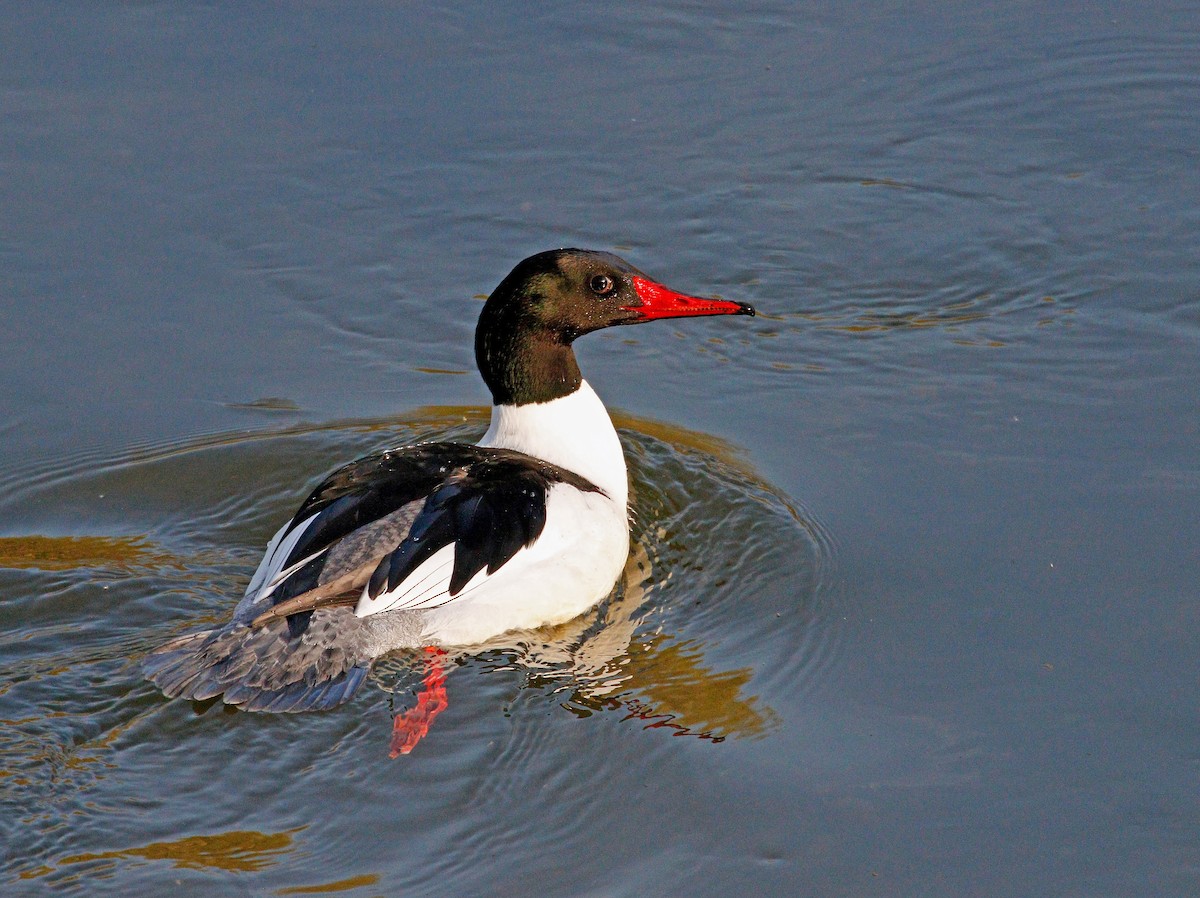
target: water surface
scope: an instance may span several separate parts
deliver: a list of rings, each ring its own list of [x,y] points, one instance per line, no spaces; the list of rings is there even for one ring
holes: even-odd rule
[[[1200,795],[1197,505],[1200,498],[1200,14],[1184,3],[1061,9],[991,1],[969,11],[930,4],[652,6],[618,14],[580,5],[457,9],[134,5],[0,8],[0,836],[4,894],[397,894],[696,895],[1194,895],[1200,888]],[[458,660],[449,674],[450,706],[412,756],[387,759],[390,715],[413,700],[412,658],[389,658],[354,702],[329,714],[267,716],[166,700],[139,678],[140,655],[170,636],[223,618],[267,539],[321,475],[359,453],[421,437],[471,438],[484,430],[486,393],[473,371],[471,336],[481,299],[523,255],[563,244],[613,250],[673,287],[755,303],[757,319],[684,321],[599,333],[578,344],[585,375],[618,413],[633,475],[635,552],[616,593],[587,618]]]

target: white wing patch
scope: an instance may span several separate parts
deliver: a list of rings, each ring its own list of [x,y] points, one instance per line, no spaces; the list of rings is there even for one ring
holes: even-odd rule
[[[443,547],[421,564],[394,589],[380,594],[374,599],[370,598],[369,589],[365,587],[354,612],[359,617],[364,617],[377,613],[396,610],[417,610],[436,606],[453,599],[449,594],[449,586],[454,560],[454,543]]]
[[[311,556],[283,570],[282,567],[286,559],[305,532],[318,516],[314,514],[290,530],[286,524],[274,536],[268,545],[263,557],[245,592],[245,597],[257,601],[268,596],[289,575],[316,556]]]

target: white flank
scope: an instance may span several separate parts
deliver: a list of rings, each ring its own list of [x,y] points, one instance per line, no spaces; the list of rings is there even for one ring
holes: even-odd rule
[[[555,484],[547,495],[547,521],[541,536],[494,573],[481,570],[455,597],[448,593],[454,546],[441,548],[394,589],[371,601],[364,592],[354,612],[360,617],[391,610],[423,611],[423,635],[426,642],[447,645],[475,644],[511,629],[532,627],[568,621],[589,608],[610,592],[628,556],[627,509],[599,493],[586,493],[565,484]]]

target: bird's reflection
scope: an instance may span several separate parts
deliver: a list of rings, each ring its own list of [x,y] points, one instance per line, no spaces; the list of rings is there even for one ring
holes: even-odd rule
[[[678,735],[719,742],[731,737],[762,737],[778,724],[778,713],[745,690],[754,672],[749,668],[720,671],[704,664],[703,644],[676,638],[649,623],[653,579],[651,559],[644,546],[635,546],[614,594],[590,612],[562,625],[516,632],[449,654],[429,651],[422,659],[412,652],[378,665],[374,675],[382,687],[395,695],[394,704],[411,706],[396,714],[391,746],[391,757],[411,752],[446,702],[445,673],[456,662],[475,656],[493,671],[521,671],[525,676],[525,686],[564,694],[563,708],[583,718],[599,712],[624,712],[625,719]],[[422,684],[415,701],[401,696],[415,666],[422,667]]]

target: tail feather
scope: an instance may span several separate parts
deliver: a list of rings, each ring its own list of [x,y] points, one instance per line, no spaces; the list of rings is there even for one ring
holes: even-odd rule
[[[284,620],[253,629],[239,620],[217,629],[187,634],[166,643],[144,659],[143,673],[167,695],[201,701],[222,695],[224,702],[249,711],[288,712],[330,709],[350,699],[364,682],[371,663],[357,618],[346,607],[314,611],[314,624],[318,616],[327,618],[297,637],[290,636]]]

